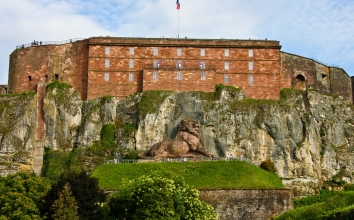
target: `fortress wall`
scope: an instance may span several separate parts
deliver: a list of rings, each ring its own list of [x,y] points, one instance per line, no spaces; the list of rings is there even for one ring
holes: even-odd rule
[[[86,89],[87,89],[83,83],[83,79],[86,80],[87,76],[85,66],[87,66],[86,49],[87,51],[87,43],[85,40],[61,45],[49,45],[33,46],[16,50],[10,55],[9,78],[9,93],[19,93],[27,91],[36,91],[37,83],[43,82],[44,83],[48,83],[57,80],[65,82],[74,86],[74,88],[82,94],[82,98],[85,98]]]
[[[274,216],[280,215],[288,210],[293,208],[292,198],[292,194],[291,190],[243,190],[199,190],[200,199],[210,204],[215,208],[220,220],[267,220]]]
[[[305,77],[307,86],[305,87],[308,89],[314,89],[319,91],[323,93],[329,93],[330,89],[330,81],[329,79],[331,74],[329,68],[325,65],[308,58],[303,57],[283,52],[281,52],[280,73],[280,80],[281,88],[296,88],[296,78],[298,75],[302,75]]]
[[[341,68],[330,67],[330,80],[331,84],[330,93],[334,94],[338,94],[351,100],[353,99],[352,94],[352,86],[351,79],[345,71]]]
[[[143,76],[143,91],[150,90],[163,90],[186,91],[200,91],[201,87],[205,92],[215,92],[215,70],[201,70],[197,69],[191,70],[179,70],[173,71],[162,69],[144,69]],[[177,72],[180,72],[182,77],[181,80],[177,80]],[[201,79],[202,72],[206,73],[205,74],[205,78]],[[157,75],[157,79],[154,79],[154,71]]]
[[[223,41],[217,40],[151,39],[90,38],[89,47],[89,60],[88,99],[99,97],[106,94],[108,90],[113,91],[109,94],[122,98],[127,95],[145,90],[160,89],[179,91],[203,91],[208,92],[215,91],[215,84],[226,84],[233,85],[247,91],[248,97],[278,99],[280,90],[279,79],[279,42],[271,41],[247,41],[227,40]],[[154,61],[160,61],[161,65],[158,70],[160,77],[154,81],[151,76],[154,71]],[[202,71],[207,71],[207,78],[204,82],[201,78]],[[142,71],[143,81],[138,82],[134,81]],[[225,74],[229,75],[231,83],[226,83],[224,79]],[[200,70],[199,62],[204,62],[206,70]],[[177,61],[182,61],[182,69],[177,69]],[[177,72],[182,72],[182,80],[177,80]],[[229,69],[225,71],[225,62],[229,62]],[[129,74],[134,76],[134,80],[129,82]],[[179,47],[182,51],[181,55],[176,55]],[[109,67],[105,67],[105,61],[109,59]],[[250,62],[253,62],[253,70],[249,70]],[[154,54],[154,48],[158,48],[158,55]],[[205,49],[205,56],[201,55],[201,49]],[[134,62],[134,67],[129,67],[129,62]],[[225,55],[225,49],[229,50],[229,56]],[[253,50],[253,56],[249,56],[249,50]],[[104,80],[105,75],[109,75],[109,80]],[[134,49],[134,54],[130,54],[130,48]],[[109,55],[104,51],[109,47]],[[250,84],[249,75],[253,77]],[[136,84],[136,90],[132,86]]]

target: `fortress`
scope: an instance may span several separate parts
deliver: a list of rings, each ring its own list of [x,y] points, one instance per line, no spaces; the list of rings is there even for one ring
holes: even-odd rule
[[[8,93],[19,93],[29,91],[36,91],[43,95],[43,84],[57,80],[72,85],[81,95],[82,100],[92,99],[108,95],[114,96],[121,99],[134,93],[150,90],[197,91],[214,92],[216,84],[223,84],[237,87],[243,90],[247,98],[262,99],[278,99],[280,90],[284,88],[294,88],[304,91],[308,89],[313,89],[325,94],[329,93],[338,94],[347,98],[353,102],[353,93],[352,80],[343,69],[326,65],[311,59],[280,51],[281,46],[279,41],[269,40],[208,39],[162,38],[132,38],[110,37],[93,37],[88,39],[72,40],[64,42],[46,42],[19,46],[10,56]]]

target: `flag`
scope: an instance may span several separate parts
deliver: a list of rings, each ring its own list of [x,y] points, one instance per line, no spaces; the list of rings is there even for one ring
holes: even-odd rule
[[[176,7],[177,10],[180,10],[180,5],[179,0],[177,0],[176,3],[177,6]]]

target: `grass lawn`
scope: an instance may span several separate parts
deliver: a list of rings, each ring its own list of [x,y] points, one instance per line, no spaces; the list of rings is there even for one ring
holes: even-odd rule
[[[254,165],[244,161],[209,161],[205,162],[168,162],[121,164],[106,164],[99,167],[93,172],[93,176],[99,178],[99,187],[106,189],[115,189],[122,184],[123,179],[128,180],[137,178],[143,175],[158,175],[165,176],[172,179],[181,179],[189,185],[199,189],[276,189],[283,189],[284,187],[280,178],[275,174],[264,170]]]

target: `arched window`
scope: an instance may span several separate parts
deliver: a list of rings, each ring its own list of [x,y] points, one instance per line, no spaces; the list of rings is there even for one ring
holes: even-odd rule
[[[306,80],[304,76],[300,74],[296,76],[295,89],[302,90],[300,91],[305,91],[306,89]]]

